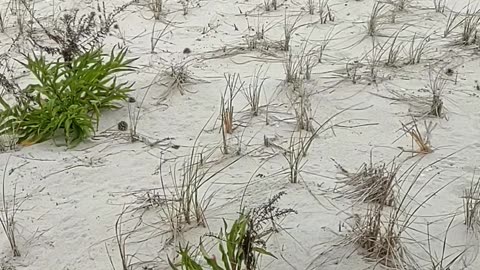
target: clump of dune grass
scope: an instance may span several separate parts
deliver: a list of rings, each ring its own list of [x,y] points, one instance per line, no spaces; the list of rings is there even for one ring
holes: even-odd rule
[[[305,163],[305,159],[314,140],[316,138],[325,131],[330,130],[327,126],[333,119],[351,108],[347,108],[340,111],[334,114],[328,118],[323,122],[319,122],[315,121],[315,123],[318,123],[318,127],[312,128],[311,132],[306,131],[301,129],[297,129],[293,131],[290,137],[288,146],[284,150],[283,154],[288,163],[288,167],[287,171],[289,176],[289,181],[292,183],[297,183],[300,181],[302,169]],[[267,138],[263,138],[265,139],[265,145],[269,145],[269,142]]]
[[[461,37],[461,41],[463,45],[471,45],[476,43],[479,37],[478,32],[478,30],[480,26],[480,16],[479,14],[480,10],[473,11],[473,12],[469,9],[467,9],[467,11],[463,21],[463,29]]]
[[[416,229],[411,227],[415,220],[417,211],[423,207],[432,198],[450,184],[458,178],[456,178],[443,185],[434,192],[431,193],[423,199],[419,199],[419,194],[424,190],[427,185],[433,181],[436,177],[430,177],[426,181],[422,181],[421,177],[426,170],[447,157],[444,157],[415,172],[420,160],[415,162],[400,173],[397,174],[398,178],[397,180],[398,188],[394,195],[394,201],[391,207],[380,203],[367,203],[365,212],[354,215],[354,223],[352,226],[352,232],[348,238],[349,243],[354,243],[364,251],[367,258],[376,263],[392,269],[421,269],[416,262],[416,258],[407,248],[407,242],[416,242],[408,231]],[[421,186],[415,190],[421,180],[422,182]]]
[[[462,25],[462,24],[465,20],[465,18],[462,18],[460,12],[456,12],[452,10],[449,14],[447,18],[447,20],[444,31],[443,36],[445,38],[456,29],[460,26]]]
[[[335,19],[332,11],[328,3],[329,0],[319,0],[319,11],[320,23],[322,24],[326,24],[327,22],[327,20],[333,22]]]
[[[288,149],[284,152],[284,156],[288,163],[288,169],[289,179],[290,183],[298,183],[300,179],[300,174],[304,164],[304,160],[312,143],[315,138],[313,134],[309,134],[304,132],[300,130],[299,132],[293,132],[290,138],[289,143]]]
[[[263,92],[263,86],[266,78],[261,78],[262,67],[257,69],[259,70],[255,70],[250,82],[247,87],[241,87],[241,91],[246,99],[250,107],[250,110],[253,116],[259,116],[261,95]]]
[[[193,73],[190,68],[194,59],[188,57],[188,56],[180,60],[174,61],[168,63],[164,63],[165,67],[160,73],[158,77],[155,84],[159,84],[166,87],[166,91],[157,99],[163,100],[178,91],[181,95],[185,95],[187,93],[195,93],[187,87],[195,83],[206,83],[207,81],[197,77]]]
[[[445,12],[446,2],[447,0],[433,0],[433,1],[435,12],[439,13],[443,13],[442,14]]]
[[[284,34],[284,38],[282,48],[283,51],[288,51],[290,50],[291,40],[296,31],[302,27],[304,25],[300,24],[299,24],[301,19],[303,15],[302,13],[299,14],[292,20],[288,17],[287,10],[285,10],[284,21],[284,26],[283,30]]]
[[[186,92],[186,88],[185,90],[184,85],[192,80],[193,78],[190,71],[189,72],[189,67],[188,62],[180,62],[182,63],[172,64],[166,72],[172,80],[170,86],[173,89],[178,89],[183,96]]]
[[[430,141],[432,132],[436,126],[431,122],[428,123],[424,121],[425,132],[420,131],[417,122],[413,119],[412,123],[408,126],[402,123],[402,127],[405,134],[409,135],[411,137],[412,145],[412,150],[404,150],[404,151],[413,153],[418,154],[427,154],[433,152],[433,149]]]
[[[366,257],[377,262],[382,265],[396,269],[402,269],[407,252],[401,239],[402,232],[404,232],[399,220],[399,217],[394,210],[389,214],[383,214],[384,207],[379,204],[369,204],[366,211],[363,215],[356,215],[354,227],[352,228],[353,238],[351,241],[363,249],[366,253]]]
[[[314,15],[316,10],[316,5],[315,0],[307,0],[306,5],[306,7],[310,15]]]
[[[367,21],[367,33],[369,36],[373,36],[377,35],[382,28],[384,24],[383,20],[382,19],[384,15],[383,10],[385,9],[386,5],[378,1],[376,1],[373,6],[371,12]]]
[[[313,114],[311,106],[311,94],[306,89],[302,82],[298,87],[294,88],[293,93],[289,96],[290,102],[294,111],[297,128],[298,130],[313,131]]]
[[[154,19],[156,20],[160,20],[161,18],[162,13],[164,10],[164,0],[147,0],[149,1],[148,6],[153,13]]]
[[[430,40],[430,36],[428,35],[422,38],[418,39],[417,38],[417,34],[415,33],[412,38],[409,49],[408,50],[408,55],[407,64],[412,65],[420,63],[421,59],[424,54],[428,44]]]
[[[376,83],[377,80],[378,68],[381,64],[383,60],[383,56],[386,52],[386,47],[388,40],[385,43],[381,44],[377,44],[375,40],[376,39],[372,39],[372,48],[369,53],[367,53],[365,57],[367,61],[368,65],[369,72],[370,78],[372,82]]]
[[[299,84],[302,79],[303,79],[302,76],[301,71],[302,73],[303,58],[296,55],[294,55],[291,51],[287,53],[286,54],[286,55],[283,66],[284,67],[285,75],[285,81],[288,83],[295,84]]]
[[[443,99],[443,94],[446,88],[447,80],[443,78],[444,70],[442,69],[435,71],[430,67],[429,74],[429,80],[428,87],[432,97],[430,109],[428,115],[436,117],[443,117],[444,113],[444,107],[442,97]]]
[[[206,124],[197,136],[188,155],[181,161],[176,163],[170,170],[168,179],[164,179],[162,163],[159,168],[160,181],[161,185],[158,189],[158,193],[147,197],[150,205],[160,206],[162,219],[169,225],[172,234],[171,241],[177,242],[183,230],[186,225],[207,226],[207,220],[205,217],[205,213],[210,204],[214,192],[210,194],[207,193],[208,188],[203,188],[222,172],[240,160],[243,157],[239,156],[216,168],[212,159],[214,152],[218,150],[217,148],[208,149],[200,145],[200,136],[205,131]]]
[[[467,226],[467,230],[472,231],[477,231],[480,227],[480,178],[476,179],[474,174],[467,188],[465,188],[463,195],[464,221],[465,225]]]
[[[234,107],[233,103],[235,98],[240,91],[244,88],[244,83],[241,79],[239,74],[225,74],[226,85],[225,89],[221,95],[220,106],[220,121],[221,119],[220,130],[222,135],[223,143],[223,151],[225,154],[229,153],[228,146],[228,142],[227,134],[232,134],[234,130]]]
[[[392,66],[393,67],[397,66],[400,61],[400,52],[403,51],[403,50],[405,46],[398,38],[403,29],[401,29],[389,37],[390,44],[388,48],[388,52],[387,59],[385,64],[388,66]]]
[[[318,46],[313,46],[307,49],[308,44],[308,40],[305,41],[301,48],[301,51],[297,54],[295,54],[291,51],[285,53],[285,59],[283,63],[285,74],[285,80],[287,84],[292,84],[295,89],[299,89],[303,82],[303,80],[310,80],[314,67],[318,65],[321,61],[322,56],[325,49],[328,44],[330,37],[328,33],[323,43]]]
[[[370,162],[362,164],[356,172],[350,172],[337,163],[337,166],[345,177],[338,182],[342,185],[341,189],[344,196],[357,202],[381,204],[387,206],[392,206],[393,202],[393,189],[396,183],[396,176],[400,167],[393,161],[389,164],[384,163],[374,164],[371,159]]]
[[[411,106],[411,110],[412,116],[418,119],[429,117],[446,118],[447,109],[444,103],[444,96],[448,82],[447,76],[453,74],[453,70],[443,67],[441,68],[429,67],[429,71],[428,75],[429,79],[425,87],[421,89],[422,94],[414,93],[408,93],[405,91],[401,91],[393,89],[389,89],[389,90],[393,96],[385,96],[380,94],[372,93],[373,94],[381,97],[400,102],[404,102]]]

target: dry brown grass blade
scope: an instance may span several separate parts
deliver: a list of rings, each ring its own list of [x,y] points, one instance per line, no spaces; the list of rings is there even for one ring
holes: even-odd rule
[[[425,127],[425,134],[422,135],[422,133],[419,128],[416,121],[413,119],[411,126],[412,127],[408,127],[401,122],[403,131],[410,136],[412,140],[412,150],[403,150],[406,152],[410,152],[420,154],[427,154],[433,152],[432,145],[431,147],[430,141],[431,133],[436,126],[431,122],[428,124],[424,121]],[[413,148],[416,144],[417,150]]]

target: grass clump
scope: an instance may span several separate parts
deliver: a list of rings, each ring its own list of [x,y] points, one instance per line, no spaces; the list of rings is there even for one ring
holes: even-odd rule
[[[408,134],[411,138],[412,144],[412,150],[404,150],[405,152],[409,152],[415,154],[425,154],[432,153],[433,149],[430,142],[431,136],[433,129],[437,126],[430,122],[428,124],[424,120],[425,132],[420,131],[417,123],[414,119],[410,127],[402,123],[402,127],[404,132],[404,134]],[[417,147],[415,150],[415,144]]]
[[[385,163],[374,164],[371,159],[369,163],[364,163],[357,171],[353,173],[346,170],[341,165],[337,164],[345,178],[341,180],[342,188],[345,192],[345,197],[361,202],[368,203],[377,203],[386,206],[392,206],[394,193],[393,189],[396,183],[396,177],[399,167],[393,161],[390,165]]]
[[[34,76],[38,81],[38,83],[28,85],[24,91],[16,97],[17,103],[12,106],[1,96],[0,103],[4,108],[0,113],[0,134],[18,134],[20,143],[24,145],[30,145],[50,139],[55,136],[58,131],[62,131],[67,145],[72,148],[88,137],[94,130],[94,126],[100,118],[101,110],[116,108],[115,102],[125,100],[132,84],[117,82],[116,74],[135,69],[130,65],[135,59],[126,59],[126,48],[116,53],[113,49],[109,55],[104,54],[101,49],[94,49],[76,57],[71,62],[63,62],[59,60],[54,62],[48,62],[44,57],[32,56],[27,57],[26,63],[22,63]]]
[[[389,269],[421,269],[414,254],[407,249],[408,243],[413,243],[417,240],[411,236],[411,230],[416,230],[413,225],[417,217],[416,214],[428,202],[441,191],[456,180],[456,178],[443,185],[434,192],[423,198],[419,196],[431,182],[434,181],[436,175],[431,176],[427,180],[422,181],[421,177],[430,167],[447,158],[442,158],[415,172],[420,160],[418,160],[405,169],[400,169],[401,164],[397,166],[401,171],[396,178],[397,188],[393,196],[394,200],[392,206],[387,206],[381,203],[370,203],[366,204],[365,213],[354,215],[354,223],[352,227],[352,233],[349,238],[350,242],[355,244],[365,252],[368,259]],[[419,188],[419,181],[423,182]],[[430,269],[441,269],[435,267]]]
[[[464,214],[465,220],[464,222],[468,230],[473,231],[477,231],[480,226],[480,178],[476,179],[472,178],[468,187],[464,189],[463,202]]]
[[[384,26],[384,22],[380,21],[384,16],[384,12],[382,11],[386,8],[385,4],[381,4],[380,2],[375,2],[372,8],[372,10],[368,19],[366,29],[367,27],[367,34],[370,36],[374,36],[378,35],[378,33],[382,28]]]

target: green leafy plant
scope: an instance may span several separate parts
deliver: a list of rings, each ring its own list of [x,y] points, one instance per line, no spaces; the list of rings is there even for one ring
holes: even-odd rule
[[[63,131],[67,145],[72,148],[88,137],[94,131],[94,127],[98,122],[102,110],[117,108],[116,102],[125,100],[133,84],[123,83],[118,83],[116,74],[135,69],[130,65],[135,59],[126,59],[126,48],[116,53],[114,48],[109,55],[102,53],[102,49],[95,49],[75,57],[72,61],[64,62],[58,60],[54,62],[48,62],[44,57],[28,56],[26,63],[22,63],[34,76],[38,80],[37,84],[29,84],[16,99],[16,104],[11,106],[0,96],[0,104],[4,107],[0,114],[0,134],[18,134],[20,144],[29,145],[50,139],[59,131]]]
[[[276,220],[289,214],[297,212],[292,209],[280,209],[275,205],[278,201],[285,193],[281,192],[273,197],[265,203],[247,212],[242,212],[230,227],[224,219],[224,225],[218,236],[209,235],[219,240],[217,246],[221,260],[217,260],[215,256],[208,253],[201,242],[199,247],[201,255],[210,269],[217,270],[241,270],[245,269],[250,270],[257,269],[257,265],[258,257],[265,255],[276,258],[274,255],[266,250],[266,240],[272,234],[277,231],[275,224]],[[180,258],[180,262],[176,264],[170,261],[170,265],[173,270],[202,270],[206,268],[194,260],[195,255],[190,246],[185,247],[180,247],[178,254]]]

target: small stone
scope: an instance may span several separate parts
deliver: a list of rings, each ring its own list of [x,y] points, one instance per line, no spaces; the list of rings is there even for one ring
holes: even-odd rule
[[[128,125],[127,122],[123,121],[120,121],[118,124],[118,130],[122,131],[126,131],[128,129]]]

